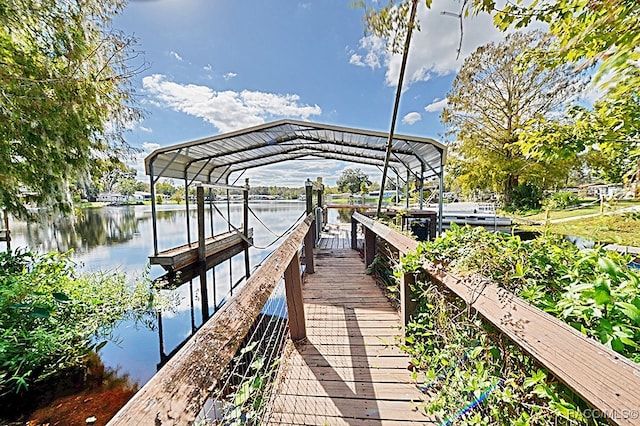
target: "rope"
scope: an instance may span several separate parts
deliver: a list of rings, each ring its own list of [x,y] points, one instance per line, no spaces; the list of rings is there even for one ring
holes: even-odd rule
[[[251,208],[252,207],[248,206],[248,210],[259,223],[269,232],[273,235],[279,238],[280,238],[280,236],[271,230],[256,214]]]
[[[497,381],[488,388],[477,398],[458,412],[452,417],[441,423],[440,426],[448,426],[452,424],[456,420],[482,403],[489,395],[500,383],[502,379],[498,379]]]
[[[243,240],[257,249],[261,250],[265,250],[269,248],[286,235],[291,232],[291,230],[297,226],[302,218],[306,216],[306,212],[304,212],[296,219],[292,225],[279,236],[274,233],[255,215],[249,207],[249,209],[258,220],[268,230],[277,237],[277,238],[267,245],[263,247],[257,246],[243,234],[243,232],[224,217],[224,215],[218,208],[214,203],[213,205],[214,209],[219,213],[222,218],[232,229],[238,233]]]

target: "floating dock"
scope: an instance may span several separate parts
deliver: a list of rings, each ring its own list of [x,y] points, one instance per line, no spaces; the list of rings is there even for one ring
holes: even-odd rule
[[[198,242],[194,242],[163,251],[149,257],[150,264],[162,266],[166,271],[175,271],[181,269],[198,262],[199,258],[199,246]],[[235,247],[244,247],[248,243],[240,232],[231,231],[205,239],[205,257],[209,258],[228,249]],[[250,229],[246,238],[252,243],[253,229]]]

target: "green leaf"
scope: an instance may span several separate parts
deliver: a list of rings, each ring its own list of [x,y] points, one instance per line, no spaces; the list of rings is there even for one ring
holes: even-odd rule
[[[257,371],[258,370],[262,369],[262,368],[264,365],[264,358],[262,357],[260,357],[254,361],[251,365],[250,368]]]
[[[46,318],[50,317],[51,311],[49,308],[41,307],[34,307],[32,310],[28,315],[32,317],[39,318]]]
[[[254,350],[258,343],[259,342],[255,341],[241,349],[240,354],[241,355],[243,355]]]
[[[612,260],[604,257],[600,257],[598,260],[598,265],[601,269],[601,270],[605,272],[611,276],[616,276],[619,269]]]
[[[597,305],[601,305],[609,303],[611,299],[611,296],[609,287],[606,283],[602,283],[595,288],[594,295],[593,297]]]
[[[635,348],[640,348],[640,344],[639,346],[636,342],[631,339],[627,337],[619,337],[619,339],[624,345],[629,346]]]
[[[625,346],[621,338],[613,338],[611,342],[611,346],[613,350],[620,353],[624,351],[625,350]]]
[[[64,303],[69,302],[71,299],[65,293],[59,292],[53,292],[52,294],[54,298],[57,302]]]
[[[623,302],[616,302],[615,306],[616,305],[624,314],[627,317],[640,326],[640,309],[635,305],[631,303]]]

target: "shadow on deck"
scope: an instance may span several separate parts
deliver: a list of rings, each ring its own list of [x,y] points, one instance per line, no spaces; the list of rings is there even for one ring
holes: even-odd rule
[[[318,242],[315,252],[316,263],[315,274],[307,275],[303,289],[307,334],[308,338],[286,349],[281,376],[275,386],[276,391],[268,424],[298,424],[401,425],[422,423],[433,424],[438,421],[424,415],[419,408],[419,401],[425,397],[416,387],[409,369],[409,357],[396,347],[400,334],[400,317],[372,278],[364,273],[365,266],[359,252],[351,249],[347,230],[332,228]]]

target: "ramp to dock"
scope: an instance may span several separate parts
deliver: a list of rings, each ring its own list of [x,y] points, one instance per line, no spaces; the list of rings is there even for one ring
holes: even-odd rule
[[[317,245],[315,274],[306,275],[303,291],[307,332],[307,339],[294,345],[289,344],[275,391],[268,424],[342,425],[383,425],[437,424],[436,419],[427,417],[420,408],[419,403],[425,396],[416,387],[409,369],[409,357],[396,347],[400,334],[400,317],[372,278],[364,273],[365,265],[358,252],[349,248],[345,232],[333,232],[324,235]]]

